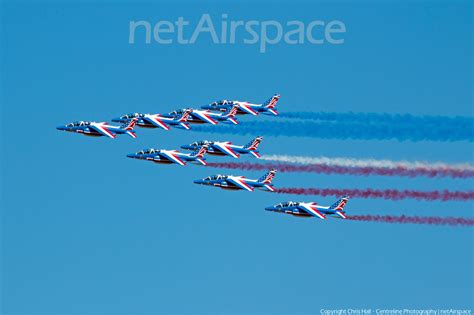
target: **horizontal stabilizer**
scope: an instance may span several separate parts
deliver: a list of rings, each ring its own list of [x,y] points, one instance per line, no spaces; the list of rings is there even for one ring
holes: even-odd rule
[[[238,121],[234,118],[231,117],[227,119],[229,120],[229,121],[236,125],[238,124]]]
[[[191,129],[192,128],[188,125],[190,124],[184,123],[180,123],[180,124],[183,128],[187,130]]]
[[[254,157],[259,158],[261,157],[258,153],[254,151],[250,151],[250,155],[251,153]]]
[[[340,211],[336,211],[336,214],[340,216],[341,218],[346,219],[347,219],[347,216],[343,213],[345,212]]]
[[[278,115],[278,112],[276,110],[272,109],[268,109],[268,113],[269,112],[276,116]]]
[[[136,134],[132,131],[126,131],[127,134],[133,138],[137,138]]]
[[[198,162],[205,166],[207,166],[207,164],[203,159],[199,158],[195,160],[199,161]]]
[[[265,188],[270,191],[273,192],[275,191],[275,188],[272,186],[267,184],[263,186],[265,187]]]

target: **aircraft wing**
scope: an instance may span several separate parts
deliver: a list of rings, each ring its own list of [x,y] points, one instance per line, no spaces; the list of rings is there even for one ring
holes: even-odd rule
[[[146,119],[153,125],[157,127],[158,127],[162,128],[166,130],[170,130],[170,127],[167,125],[156,116],[149,116],[144,119]]]
[[[217,125],[217,122],[204,112],[202,111],[194,111],[193,110],[192,115],[208,123],[215,125]]]
[[[321,219],[325,219],[326,217],[325,215],[317,210],[316,209],[309,206],[308,205],[300,204],[298,207],[309,214],[319,218]]]
[[[239,178],[233,177],[228,177],[226,180],[227,182],[240,188],[245,190],[252,191],[250,192],[254,191],[254,188],[250,186],[243,180]]]
[[[215,148],[222,152],[235,158],[239,158],[240,156],[239,154],[232,150],[230,146],[229,146],[224,143],[214,143],[213,146]]]
[[[159,153],[162,157],[166,158],[171,161],[178,164],[183,166],[187,164],[176,155],[172,153],[174,152],[165,151],[164,153],[163,151]]]
[[[106,136],[113,139],[116,137],[110,130],[109,131],[105,125],[93,124],[88,127],[93,129],[104,136]]]
[[[245,112],[252,115],[258,115],[258,112],[257,112],[251,108],[248,104],[243,103],[239,103],[239,108]]]

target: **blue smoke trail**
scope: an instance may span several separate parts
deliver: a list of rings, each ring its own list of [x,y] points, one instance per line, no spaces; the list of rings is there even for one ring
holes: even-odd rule
[[[200,132],[217,133],[224,133],[246,135],[253,135],[258,134],[272,136],[309,137],[328,139],[386,140],[411,141],[442,141],[446,142],[457,141],[467,141],[472,142],[474,139],[473,126],[472,122],[467,126],[460,126],[449,123],[445,124],[440,124],[434,127],[429,124],[418,124],[375,122],[370,123],[355,121],[341,123],[340,121],[334,122],[304,121],[264,121],[242,122],[233,126],[221,124],[217,126],[193,126],[192,130]]]
[[[369,113],[358,113],[348,112],[344,113],[328,112],[284,112],[279,114],[280,116],[286,118],[336,122],[345,123],[351,123],[356,122],[369,124],[378,123],[386,123],[410,125],[424,125],[431,128],[439,128],[439,126],[449,126],[452,128],[466,128],[472,131],[474,126],[474,119],[469,117],[464,117],[458,116],[454,117],[436,116],[431,116],[427,115],[423,116],[416,116],[408,114]]]

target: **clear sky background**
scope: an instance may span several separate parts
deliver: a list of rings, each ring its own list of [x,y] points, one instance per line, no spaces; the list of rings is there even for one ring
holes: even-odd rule
[[[173,149],[196,140],[226,140],[244,144],[251,139],[246,136],[207,134],[174,129],[170,131],[137,129],[138,140],[123,136],[116,139],[88,138],[55,130],[55,126],[76,120],[106,120],[133,111],[160,113],[187,106],[195,107],[223,98],[262,102],[275,93],[281,93],[280,111],[314,111],[404,113],[472,117],[472,4],[463,1],[305,2],[162,2],[75,2],[3,1],[1,6],[2,174],[2,279],[1,312],[5,314],[212,314],[220,313],[271,314],[317,314],[321,308],[473,308],[473,229],[463,228],[301,219],[264,211],[264,207],[285,200],[315,201],[321,204],[331,204],[335,198],[224,191],[192,184],[192,180],[227,171],[196,166],[156,165],[126,158],[125,154],[149,147]],[[274,45],[261,55],[256,45],[212,45],[205,35],[194,45],[127,44],[129,20],[174,21],[181,15],[195,24],[203,13],[210,13],[216,21],[225,12],[233,20],[342,20],[347,26],[344,45]],[[377,158],[456,162],[472,161],[472,143],[324,140],[308,138],[264,137],[261,153],[338,157]],[[274,182],[276,187],[396,188],[472,190],[472,180],[422,179],[279,173]],[[458,202],[391,201],[351,198],[346,209],[351,214],[378,214],[472,217],[472,203]],[[261,172],[233,171],[227,173],[259,177]],[[229,158],[210,157],[209,161],[233,161]],[[246,116],[242,120],[259,120]]]

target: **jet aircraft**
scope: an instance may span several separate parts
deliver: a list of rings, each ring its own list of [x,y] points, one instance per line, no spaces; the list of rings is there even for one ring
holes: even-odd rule
[[[136,117],[121,126],[117,126],[109,125],[105,122],[98,122],[80,121],[67,124],[62,126],[58,126],[57,129],[62,131],[73,132],[82,134],[86,136],[93,136],[97,137],[101,136],[105,136],[113,139],[119,134],[127,134],[132,137],[136,139],[136,135],[133,130],[133,129],[137,122]]]
[[[208,154],[215,155],[227,155],[231,156],[235,158],[239,158],[241,154],[251,154],[257,158],[260,158],[259,152],[257,149],[263,138],[264,137],[258,136],[246,145],[242,146],[234,145],[230,142],[221,142],[204,140],[191,143],[192,144],[180,146],[181,148],[189,150],[194,150],[199,147],[203,145],[209,145]]]
[[[128,154],[127,157],[132,158],[143,160],[151,161],[157,163],[171,164],[174,163],[178,164],[182,166],[186,165],[186,162],[198,162],[203,165],[207,165],[204,156],[207,151],[208,147],[205,145],[200,147],[194,152],[189,154],[181,153],[176,150],[165,150],[149,149],[143,150],[133,154]]]
[[[207,105],[203,106],[200,108],[208,110],[222,111],[234,106],[238,105],[239,108],[237,112],[238,115],[245,114],[258,115],[259,113],[268,114],[278,115],[276,105],[280,97],[280,94],[276,94],[268,100],[262,104],[255,104],[243,101],[231,100],[223,100],[217,101]]]
[[[347,217],[345,213],[344,208],[349,198],[348,196],[343,196],[336,201],[333,205],[329,206],[322,206],[318,205],[314,202],[285,202],[274,205],[275,206],[266,207],[265,210],[288,214],[296,216],[305,217],[317,217],[321,219],[326,219],[326,216],[331,215],[337,215],[345,220]]]
[[[230,107],[226,110],[220,113],[208,111],[203,112],[201,111],[197,111],[202,113],[200,114],[202,115],[206,114],[205,115],[214,120],[220,122],[227,123],[238,124],[238,122],[235,118],[236,113],[237,114],[239,107],[238,105],[233,105],[235,106]],[[194,113],[197,110],[193,110]]]
[[[260,178],[256,180],[254,179],[248,179],[242,176],[222,175],[216,175],[207,177],[199,180],[195,180],[194,183],[199,184],[218,187],[223,189],[234,190],[241,190],[254,191],[255,188],[265,190],[271,191],[275,191],[275,188],[271,184],[272,181],[276,173],[276,170],[272,169]]]
[[[117,122],[123,122],[134,118],[138,118],[137,126],[145,128],[162,128],[166,130],[169,130],[171,126],[179,128],[183,128],[189,131],[190,127],[186,122],[192,110],[190,109],[184,111],[181,115],[173,117],[164,117],[159,114],[151,114],[133,113],[124,115],[117,118],[112,119],[112,121]]]
[[[209,123],[213,125],[217,125],[219,121],[220,122],[229,122],[235,124],[239,124],[234,117],[237,111],[237,106],[232,106],[229,108],[225,108],[223,113],[218,113],[212,112],[208,110],[198,110],[189,108],[176,110],[165,115],[162,116],[172,118],[182,115],[183,112],[187,111],[191,111],[189,116],[187,122],[191,124],[200,124]]]

